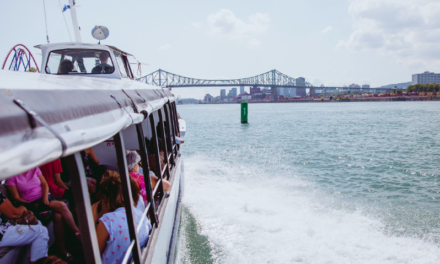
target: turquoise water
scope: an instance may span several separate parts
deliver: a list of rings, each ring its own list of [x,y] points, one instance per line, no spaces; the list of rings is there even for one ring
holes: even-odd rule
[[[440,104],[436,102],[389,102],[383,103],[273,104],[249,104],[249,125],[240,124],[240,105],[190,105],[178,106],[178,113],[185,119],[188,129],[184,143],[185,187],[177,263],[440,263],[440,190],[439,186],[440,166]]]

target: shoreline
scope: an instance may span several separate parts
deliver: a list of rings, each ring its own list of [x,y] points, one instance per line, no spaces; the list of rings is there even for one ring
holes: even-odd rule
[[[335,103],[358,102],[398,102],[421,101],[440,101],[440,97],[434,97],[432,98],[428,96],[408,96],[406,97],[378,97],[356,98],[351,98],[339,100],[331,99],[333,100],[327,100],[305,99],[299,99],[271,101],[255,101],[251,100],[246,102],[250,104],[261,103]],[[229,102],[202,102],[197,104],[233,104],[242,103],[242,99],[237,101]],[[184,104],[178,104],[181,105],[186,105]]]

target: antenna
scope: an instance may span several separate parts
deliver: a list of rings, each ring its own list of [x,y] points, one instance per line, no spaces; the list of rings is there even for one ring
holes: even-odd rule
[[[73,25],[76,42],[77,42],[81,43],[82,41],[80,33],[80,27],[78,26],[77,15],[76,16],[75,0],[69,0],[70,7],[71,13],[72,23]]]
[[[50,43],[48,33],[47,21],[46,12],[45,4],[45,0],[43,0],[44,13],[45,17],[46,34],[47,38],[47,42]]]

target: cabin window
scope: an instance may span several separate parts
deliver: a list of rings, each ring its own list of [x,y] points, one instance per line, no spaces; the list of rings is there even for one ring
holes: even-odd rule
[[[116,58],[117,63],[121,76],[121,77],[126,78],[130,77],[129,76],[127,73],[127,68],[126,70],[125,64],[124,62],[122,53],[117,51],[114,51],[114,54]]]
[[[131,70],[130,64],[128,60],[127,55],[115,50],[114,53],[115,57],[117,62],[116,63],[119,69],[121,76],[121,77],[126,78],[134,79],[134,77]]]
[[[78,49],[69,49],[67,50],[59,50],[50,52],[45,70],[49,74],[110,74],[114,72],[114,66],[109,52],[102,50]]]

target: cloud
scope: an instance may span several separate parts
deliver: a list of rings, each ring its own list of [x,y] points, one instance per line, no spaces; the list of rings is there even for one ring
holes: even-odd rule
[[[253,14],[249,17],[248,22],[246,22],[236,17],[233,12],[227,9],[222,9],[216,13],[208,16],[207,22],[209,29],[209,34],[215,37],[228,39],[234,41],[247,42],[249,48],[261,47],[260,41],[256,38],[268,32],[270,20],[269,15],[260,13]]]
[[[161,51],[167,51],[171,49],[172,48],[170,44],[162,44],[164,45],[160,45],[158,49]]]
[[[261,50],[262,48],[261,42],[257,39],[254,38],[250,39],[247,43],[247,47],[252,50]]]
[[[333,28],[332,26],[328,26],[322,30],[320,31],[325,34],[331,31]]]
[[[335,69],[333,72],[333,74],[344,74],[348,73],[348,70]]]
[[[204,25],[202,23],[196,22],[192,22],[191,25],[192,27],[198,29],[202,27]]]
[[[396,61],[409,67],[440,67],[440,31],[440,2],[436,0],[353,0],[349,7],[349,13],[354,20],[353,31],[349,38],[345,40],[341,40],[338,45],[339,48],[345,48],[351,51],[356,51],[377,50],[382,54],[392,56]]]

